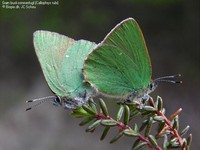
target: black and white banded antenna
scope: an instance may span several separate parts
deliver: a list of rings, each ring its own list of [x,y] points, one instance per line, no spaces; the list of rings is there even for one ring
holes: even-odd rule
[[[153,80],[154,83],[163,82],[177,83],[181,83],[184,82],[176,79],[178,78],[182,75],[180,74],[175,74],[177,75],[173,75],[156,78],[157,79]]]
[[[177,75],[173,75],[161,77],[154,79],[150,84],[150,91],[149,89],[148,94],[152,92],[157,88],[159,83],[163,82],[172,83],[181,83],[183,82],[177,79],[182,75],[180,74],[175,74]]]
[[[26,109],[26,111],[30,110],[35,107],[43,103],[48,101],[52,101],[55,100],[56,96],[47,96],[49,97],[38,98],[40,99],[27,100],[26,103],[29,103],[36,102],[34,105]]]

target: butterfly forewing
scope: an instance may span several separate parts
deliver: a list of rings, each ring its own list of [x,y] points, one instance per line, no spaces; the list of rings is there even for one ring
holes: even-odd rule
[[[65,89],[61,86],[62,84],[60,78],[60,74],[61,62],[63,61],[64,57],[64,55],[67,50],[75,41],[67,36],[61,35],[57,33],[46,31],[36,31],[34,34],[34,47],[37,55],[43,72],[46,80],[49,86],[53,92],[62,96],[65,94]]]
[[[86,80],[97,88],[101,92],[108,95],[113,96],[125,96],[131,93],[131,92],[147,88],[150,81],[151,75],[151,68],[150,61],[148,53],[144,39],[141,31],[137,23],[134,19],[130,18],[123,21],[114,28],[106,37],[103,41],[88,57],[85,62],[84,73]]]

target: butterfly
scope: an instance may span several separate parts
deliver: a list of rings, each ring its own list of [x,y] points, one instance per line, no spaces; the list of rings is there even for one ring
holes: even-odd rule
[[[80,106],[88,101],[94,90],[83,81],[83,77],[82,70],[84,61],[87,56],[96,46],[96,44],[92,42],[84,40],[80,40],[76,41],[73,39],[63,35],[53,32],[39,30],[39,31],[34,32],[33,37],[34,48],[41,66],[43,73],[48,84],[50,88],[55,95],[37,99],[26,101],[29,102],[38,102],[34,107],[45,101],[52,101],[56,105],[60,105],[67,109],[74,109]],[[33,107],[31,107],[26,110],[29,110]]]
[[[118,24],[111,30],[100,44],[89,54],[84,63],[83,73],[84,75],[85,81],[101,93],[110,97],[122,98],[127,100],[136,101],[149,98],[149,94],[155,90],[159,82],[164,82],[181,83],[175,79],[181,75],[176,75],[161,77],[154,80],[151,79],[152,73],[151,63],[150,59],[144,38],[141,30],[137,22],[133,18],[129,18],[124,20]]]

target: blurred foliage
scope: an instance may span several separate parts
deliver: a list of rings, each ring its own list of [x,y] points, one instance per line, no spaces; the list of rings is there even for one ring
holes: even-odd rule
[[[134,9],[145,7],[158,7],[157,9],[161,7],[173,6],[174,5],[181,4],[181,0],[125,0],[111,0],[107,1],[81,0],[68,0],[66,1],[59,1],[59,6],[37,6],[37,9],[29,10],[20,10],[12,9],[14,10],[6,9],[1,9],[1,26],[4,28],[8,28],[9,30],[11,42],[10,44],[12,51],[18,54],[22,53],[30,53],[27,50],[30,45],[30,41],[25,41],[30,33],[31,30],[36,29],[44,29],[52,31],[58,31],[66,33],[73,36],[78,39],[80,35],[84,38],[88,38],[88,34],[86,28],[92,30],[89,35],[92,42],[94,40],[98,42],[99,38],[94,38],[97,33],[101,34],[106,29],[102,26],[113,22],[113,18],[116,20],[120,20],[124,19],[127,14],[127,12],[134,11]],[[126,9],[127,11],[122,12],[121,9]],[[97,37],[102,37],[105,35],[103,34]],[[131,13],[127,17],[132,16]],[[109,19],[112,18],[112,20]]]
[[[182,0],[128,0],[132,3],[146,4],[158,6],[160,7],[161,6],[165,6],[174,4],[179,3],[184,1]]]

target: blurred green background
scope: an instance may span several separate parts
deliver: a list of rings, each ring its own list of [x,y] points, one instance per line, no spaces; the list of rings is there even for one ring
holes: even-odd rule
[[[114,144],[109,144],[109,140],[112,136],[112,133],[103,141],[98,140],[101,135],[102,129],[98,129],[94,134],[89,134],[84,131],[85,127],[79,127],[78,124],[81,120],[70,117],[69,112],[65,110],[55,107],[50,104],[44,104],[28,112],[25,112],[26,105],[25,100],[47,96],[52,94],[48,87],[43,75],[33,48],[32,35],[34,31],[42,29],[57,32],[66,35],[75,39],[85,39],[99,43],[112,28],[118,23],[124,19],[131,17],[135,18],[139,24],[143,32],[149,51],[152,63],[153,74],[152,78],[179,73],[182,75],[183,84],[171,85],[173,84],[161,84],[152,96],[160,95],[163,99],[168,116],[180,108],[184,108],[180,116],[180,129],[183,129],[188,123],[191,127],[190,131],[193,135],[192,150],[198,149],[200,145],[199,141],[200,137],[199,124],[200,126],[200,102],[199,98],[200,82],[200,57],[199,6],[199,0],[103,0],[59,0],[59,5],[39,5],[34,9],[10,9],[2,8],[3,2],[1,0],[0,17],[0,111],[0,150],[53,150],[57,149],[61,150],[96,149],[94,150],[107,149],[113,150],[130,149],[133,142],[131,138],[125,138]],[[109,103],[115,104],[115,100],[110,100]],[[113,110],[117,107],[114,105]]]

